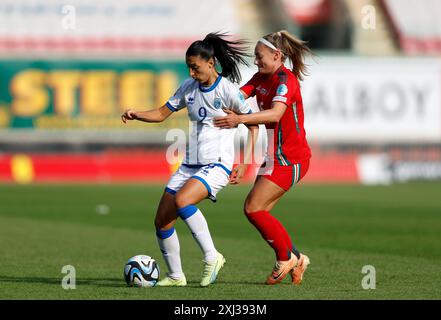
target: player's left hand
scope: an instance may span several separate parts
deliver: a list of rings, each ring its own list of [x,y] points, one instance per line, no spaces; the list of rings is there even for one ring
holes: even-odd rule
[[[229,128],[233,128],[237,127],[240,123],[240,120],[238,115],[234,112],[228,109],[223,109],[224,112],[227,113],[227,116],[221,117],[215,117],[214,120],[214,125],[217,127],[224,129]]]
[[[241,164],[232,169],[229,179],[229,183],[232,184],[239,184],[246,171],[247,165],[243,164]]]

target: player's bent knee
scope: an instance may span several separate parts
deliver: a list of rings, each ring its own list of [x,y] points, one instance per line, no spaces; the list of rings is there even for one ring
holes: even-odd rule
[[[244,204],[244,214],[247,215],[251,214],[252,213],[260,210],[258,205],[252,201],[246,200]]]
[[[156,230],[167,230],[173,228],[175,221],[171,221],[157,220],[155,219],[154,225]]]
[[[160,230],[160,229],[164,228],[165,224],[163,220],[157,217],[156,217],[154,221],[155,228],[156,230]]]
[[[173,217],[169,215],[166,214],[166,212],[158,212],[155,218],[154,223],[156,230],[164,230],[169,229],[173,227],[177,218],[178,217]]]
[[[183,208],[189,205],[193,204],[187,195],[186,197],[185,194],[182,194],[178,192],[175,197],[175,204],[178,209]]]

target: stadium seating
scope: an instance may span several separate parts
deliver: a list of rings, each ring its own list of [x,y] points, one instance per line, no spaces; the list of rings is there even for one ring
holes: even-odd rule
[[[305,1],[291,0],[283,0],[283,3],[289,15],[294,21],[300,25],[309,25],[329,22],[331,19],[332,12],[331,8],[332,4],[329,0],[309,0]]]
[[[0,52],[11,53],[35,53],[82,54],[88,56],[96,54],[108,55],[114,53],[126,56],[136,54],[162,57],[167,56],[181,57],[190,43],[202,37],[207,33],[220,30],[234,34],[239,34],[238,20],[236,13],[236,2],[231,0],[218,1],[214,0],[201,1],[197,0],[179,1],[170,0],[156,1],[140,1],[136,0],[124,1],[115,0],[99,1],[78,0],[73,4],[62,5],[58,0],[21,0],[9,1],[0,4]],[[209,25],[205,19],[209,19]]]
[[[313,46],[313,49],[325,49],[338,50],[353,49],[354,53],[365,55],[392,55],[397,53],[397,48],[392,30],[383,9],[378,0],[365,0],[361,1],[345,0],[332,1],[326,0],[283,0],[283,4],[290,17],[292,22],[303,30],[301,36]],[[365,21],[371,19],[366,16],[372,12],[375,16],[368,22],[376,24],[373,28],[367,27]],[[351,40],[347,40],[348,36]]]
[[[422,0],[418,1],[406,0],[382,0],[384,6],[390,18],[399,39],[400,45],[404,52],[410,54],[441,54],[441,20],[439,19],[441,12],[441,2],[438,0]]]
[[[264,30],[262,21],[263,21],[265,13],[261,10],[257,1],[253,0],[238,0],[234,2],[235,8],[237,15],[237,19],[240,26],[242,36],[252,42],[256,42],[266,31]]]
[[[352,46],[355,52],[364,55],[370,55],[383,56],[394,55],[398,53],[394,34],[387,16],[378,0],[366,0],[358,1],[344,0],[352,20],[353,30],[353,44]],[[370,8],[375,9],[375,25],[373,29],[365,25],[367,16]]]

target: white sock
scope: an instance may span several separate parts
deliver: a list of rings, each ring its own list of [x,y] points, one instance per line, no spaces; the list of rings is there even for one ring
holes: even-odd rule
[[[186,223],[192,233],[194,238],[200,247],[204,255],[204,261],[208,263],[215,262],[217,257],[217,250],[216,250],[211,236],[209,230],[207,222],[204,216],[200,210],[194,206],[189,206],[183,209],[192,207],[192,211],[197,210],[188,217],[183,217],[184,222]]]
[[[180,246],[179,241],[176,230],[173,227],[172,229],[163,231],[157,231],[157,237],[158,243],[164,259],[167,265],[169,271],[168,276],[174,279],[178,279],[182,278],[184,274],[183,274],[180,255]]]

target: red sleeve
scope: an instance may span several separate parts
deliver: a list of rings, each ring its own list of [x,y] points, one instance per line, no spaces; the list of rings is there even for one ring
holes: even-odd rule
[[[256,73],[245,85],[240,88],[240,90],[244,92],[247,96],[251,97],[255,96],[255,89],[258,85],[258,73]]]
[[[287,105],[288,106],[292,104],[295,100],[295,95],[297,91],[298,83],[297,79],[294,77],[282,76],[279,78],[279,82],[277,87],[276,92],[272,100],[272,102],[281,102]]]

